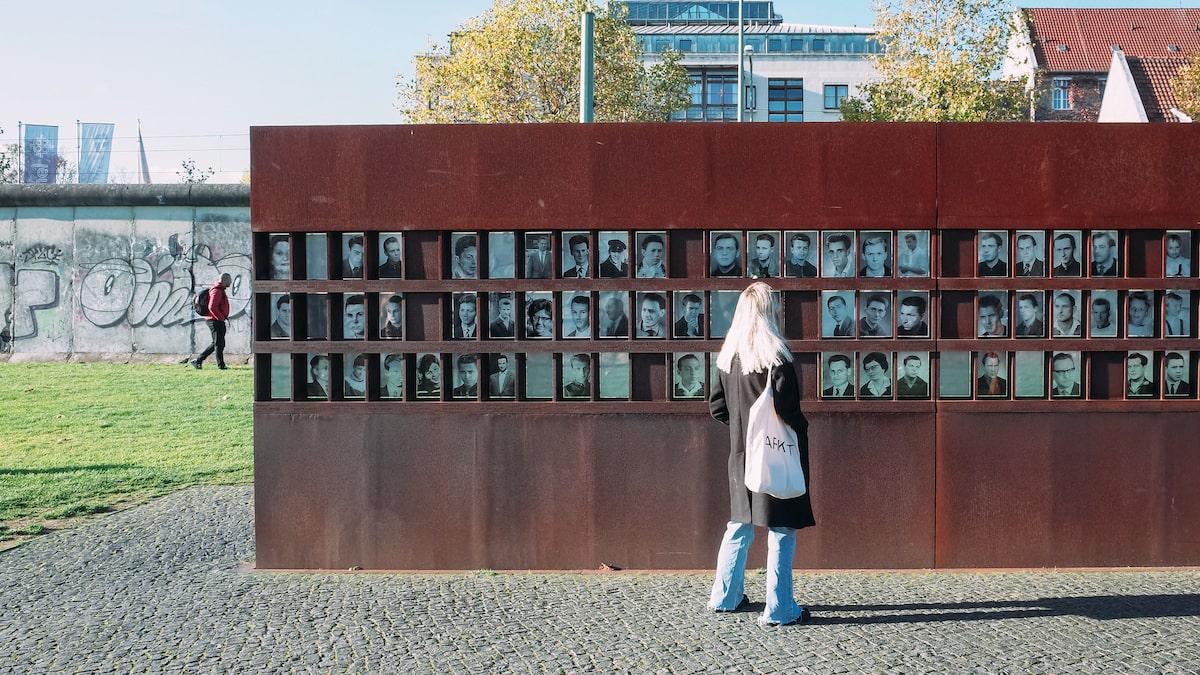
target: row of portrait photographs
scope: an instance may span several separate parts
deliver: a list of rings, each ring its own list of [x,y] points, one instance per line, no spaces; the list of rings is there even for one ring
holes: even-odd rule
[[[1125,269],[1120,234],[1117,230],[1055,230],[1050,233],[1051,248],[1047,249],[1047,232],[1040,230],[1016,230],[1010,243],[1010,232],[1006,230],[984,230],[977,234],[977,277],[1071,277],[1115,278],[1123,275]],[[1190,231],[1167,231],[1163,239],[1164,264],[1163,277],[1192,277],[1192,240]]]
[[[977,301],[977,338],[997,337],[1038,338],[1082,337],[1086,333],[1088,337],[1192,337],[1191,295],[1189,290],[1127,290],[1087,290],[1086,306],[1083,291],[1077,290],[1018,290],[1010,291],[979,291]],[[1015,302],[1015,315],[1010,319],[1008,311],[1010,296]]]
[[[912,338],[931,338],[929,321],[927,315],[930,294],[926,291],[899,291],[895,293],[896,303],[895,322],[892,317],[893,295],[891,291],[822,291],[821,297],[822,313],[821,332],[822,338],[887,338],[891,337]]]
[[[1085,390],[1083,355],[1080,351],[1023,351],[1017,352],[988,351],[984,352],[941,352],[938,356],[938,394],[940,398],[970,398],[983,399],[1034,398],[1081,399]],[[931,394],[929,352],[826,352],[821,354],[820,393],[822,399],[899,400],[929,399]],[[1126,373],[1125,399],[1166,398],[1194,398],[1195,392],[1189,380],[1189,352],[1171,352],[1129,351],[1125,359]]]
[[[410,400],[425,401],[516,400],[518,390],[526,400],[554,400],[556,361],[561,377],[556,381],[560,400],[627,400],[630,396],[629,353],[579,353],[518,355],[514,353],[465,353],[445,354],[425,353],[345,354],[334,360],[328,353],[305,354],[305,388],[302,397],[309,400],[328,400],[338,394],[342,400],[364,399],[397,401]],[[671,354],[671,398],[678,400],[703,400],[708,394],[704,352],[680,352]],[[290,399],[291,375],[291,355],[273,354],[271,358],[271,395],[273,399]],[[377,381],[373,395],[368,395],[369,382]],[[341,379],[340,393],[332,383],[333,379]],[[368,370],[378,370],[379,378],[369,377]],[[340,373],[334,371],[337,360],[341,363]]]

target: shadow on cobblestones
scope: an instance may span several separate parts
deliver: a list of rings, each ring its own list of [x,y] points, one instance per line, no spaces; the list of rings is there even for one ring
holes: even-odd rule
[[[949,603],[910,603],[855,605],[808,605],[814,616],[813,623],[829,625],[846,624],[883,624],[923,622],[1018,619],[1041,617],[1077,616],[1097,620],[1178,617],[1200,617],[1200,594],[1167,594],[1163,595],[1114,595],[1044,598],[1026,601],[996,601]],[[868,614],[864,616],[825,616],[824,613]]]

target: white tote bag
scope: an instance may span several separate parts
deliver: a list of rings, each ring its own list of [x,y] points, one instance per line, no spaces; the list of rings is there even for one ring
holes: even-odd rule
[[[785,499],[803,496],[807,490],[805,477],[800,462],[797,433],[775,412],[770,372],[768,372],[767,385],[749,411],[746,436],[745,484],[748,490]]]

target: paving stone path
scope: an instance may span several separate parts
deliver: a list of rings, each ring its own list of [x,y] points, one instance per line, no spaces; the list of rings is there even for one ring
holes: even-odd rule
[[[240,563],[254,559],[251,486],[193,488],[0,553],[0,673],[1121,673],[1200,673],[1200,571],[1152,571],[987,573],[798,573],[797,598],[815,613],[808,626],[763,628],[755,622],[761,607],[762,573],[750,574],[747,590],[758,603],[748,612],[717,616],[703,610],[710,576],[698,574],[301,574],[238,571]]]

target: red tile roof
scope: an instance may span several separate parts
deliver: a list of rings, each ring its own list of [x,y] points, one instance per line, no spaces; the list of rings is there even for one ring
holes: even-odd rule
[[[1181,58],[1200,51],[1200,8],[1088,9],[1054,8],[1029,8],[1024,10],[1028,18],[1038,68],[1048,71],[1107,71],[1110,65],[1113,45],[1119,46],[1128,57],[1159,59]],[[1169,51],[1169,45],[1175,45],[1179,51]]]
[[[1173,107],[1178,107],[1178,101],[1170,84],[1171,80],[1185,61],[1177,58],[1127,58],[1128,64],[1144,106],[1149,122],[1175,122],[1179,120],[1169,111]]]

